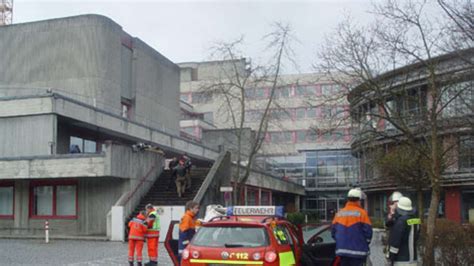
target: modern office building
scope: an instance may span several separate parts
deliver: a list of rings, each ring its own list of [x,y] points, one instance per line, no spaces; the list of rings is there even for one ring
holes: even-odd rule
[[[281,75],[275,93],[274,102],[270,109],[271,118],[262,148],[257,159],[257,165],[284,178],[305,186],[306,196],[302,203],[302,210],[317,212],[321,219],[330,219],[331,211],[336,210],[343,204],[346,192],[357,181],[358,165],[350,150],[351,134],[351,125],[348,115],[349,106],[342,88],[323,75],[316,74]],[[209,91],[210,85],[234,70],[231,66],[237,66],[237,73],[244,76],[246,72],[245,59],[230,61],[217,61],[193,63],[179,63],[181,70],[181,100],[191,104],[196,111],[202,114],[205,120],[212,121],[218,129],[235,128],[227,109],[228,105],[223,97]],[[247,103],[245,110],[245,126],[255,130],[258,126],[271,92],[271,83],[254,85],[249,85],[245,89],[245,99]],[[181,129],[191,132],[201,131],[198,125],[193,128],[186,127]]]
[[[434,93],[429,84],[427,66],[433,67],[436,74],[436,83],[441,94],[440,101],[436,101],[440,112],[437,118],[439,128],[437,129],[446,155],[443,163],[446,167],[441,179],[442,193],[438,214],[451,220],[464,223],[474,221],[474,141],[473,136],[474,78],[474,49],[468,49],[438,56],[424,64],[417,63],[405,66],[383,74],[376,78],[376,82],[381,85],[376,94],[365,84],[361,84],[353,90],[349,96],[351,111],[358,123],[357,133],[352,145],[352,150],[360,159],[361,178],[360,183],[368,197],[369,214],[374,217],[382,218],[386,211],[387,199],[392,191],[399,190],[408,195],[416,202],[416,193],[413,186],[398,183],[383,173],[375,162],[374,151],[380,148],[389,153],[396,144],[395,140],[400,139],[400,128],[396,128],[393,124],[385,119],[386,115],[377,116],[384,113],[383,102],[393,120],[405,125],[409,132],[414,132],[417,140],[422,141],[427,128],[423,118],[434,101],[433,97]],[[424,207],[429,206],[430,198],[429,184],[424,193]],[[384,98],[377,98],[376,95],[384,95]]]

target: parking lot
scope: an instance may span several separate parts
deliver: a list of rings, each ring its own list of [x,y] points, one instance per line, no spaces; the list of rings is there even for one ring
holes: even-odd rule
[[[0,239],[0,265],[95,265],[128,265],[127,259],[128,243],[100,241],[53,240],[48,244],[40,240],[10,239]],[[163,244],[160,244],[158,265],[172,265],[171,259],[168,256]],[[143,256],[144,262],[148,262],[148,258],[146,248],[144,248]]]
[[[0,265],[101,265],[128,265],[127,259],[128,243],[103,241],[58,240],[53,240],[48,244],[44,243],[44,240],[20,239],[0,239]],[[380,240],[381,232],[375,232],[371,246],[370,265],[384,265],[385,261],[382,252],[382,245]],[[160,243],[159,250],[159,265],[173,265],[162,243]],[[148,261],[146,248],[144,248],[143,256],[144,262]]]

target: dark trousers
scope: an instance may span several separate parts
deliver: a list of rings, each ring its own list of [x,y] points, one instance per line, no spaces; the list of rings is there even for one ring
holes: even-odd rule
[[[359,258],[343,257],[341,255],[341,266],[363,266],[366,260],[365,258],[363,259]]]

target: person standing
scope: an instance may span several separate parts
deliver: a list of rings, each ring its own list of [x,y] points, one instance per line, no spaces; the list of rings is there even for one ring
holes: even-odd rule
[[[417,218],[413,209],[411,200],[406,197],[400,197],[396,210],[396,219],[390,231],[389,240],[389,251],[388,256],[389,264],[397,266],[406,265],[417,265],[418,256],[417,251],[417,246],[416,246],[420,230],[421,220]]]
[[[177,174],[175,169],[178,164],[178,159],[175,157],[173,157],[169,163],[168,167],[169,167],[171,175],[171,179],[168,185],[168,189],[169,187],[170,189],[172,181],[173,182],[175,182]]]
[[[177,189],[177,193],[180,198],[181,198],[186,186],[186,174],[187,172],[183,160],[180,160],[179,163],[174,169],[176,172],[176,179],[175,181]]]
[[[340,262],[342,266],[358,266],[364,264],[369,253],[369,247],[372,237],[372,228],[370,219],[368,216],[366,211],[361,207],[360,202],[362,191],[356,188],[350,190],[347,195],[348,201],[343,209],[342,209],[336,214],[332,223],[332,227],[331,232],[332,236],[336,241],[336,256],[340,257]]]
[[[186,206],[186,211],[181,220],[179,227],[178,253],[178,260],[181,264],[181,255],[183,251],[189,243],[196,231],[196,222],[197,214],[199,211],[199,203],[192,201],[188,201],[185,206]]]
[[[396,219],[396,210],[398,203],[399,199],[404,195],[398,191],[394,191],[389,198],[389,209],[386,218],[385,222],[385,226],[388,228],[392,227]]]
[[[134,255],[136,252],[137,264],[138,266],[142,266],[142,253],[145,237],[147,230],[146,217],[146,213],[140,212],[137,217],[132,219],[128,224],[129,228],[129,234],[128,238],[129,240],[128,257],[129,265],[132,266],[134,265]]]
[[[146,208],[148,228],[146,234],[148,253],[149,258],[149,262],[144,265],[149,266],[157,265],[158,259],[158,244],[160,232],[160,220],[156,210],[152,204],[147,204],[145,208]]]
[[[180,159],[184,161],[184,165],[186,170],[186,185],[185,189],[188,190],[191,188],[191,171],[192,163],[191,158],[186,154],[188,153],[184,153],[184,155]]]

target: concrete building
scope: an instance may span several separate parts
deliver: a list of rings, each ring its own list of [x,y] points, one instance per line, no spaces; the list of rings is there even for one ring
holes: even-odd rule
[[[306,196],[302,203],[302,210],[317,212],[321,219],[330,219],[330,212],[337,209],[343,204],[347,190],[356,182],[358,173],[356,160],[350,152],[351,126],[348,115],[349,106],[344,96],[344,90],[323,74],[281,75],[270,111],[271,119],[258,160],[262,168],[304,186],[306,190]],[[196,112],[202,113],[208,121],[212,121],[217,128],[222,129],[236,128],[229,114],[227,101],[220,95],[212,92],[211,86],[226,79],[222,77],[235,76],[236,70],[239,75],[244,76],[247,68],[245,58],[232,61],[216,61],[193,63],[179,63],[181,70],[181,100],[191,104]],[[245,90],[245,128],[257,129],[270,94],[270,84],[249,84]],[[181,128],[190,132],[202,130],[196,127]]]
[[[368,198],[369,214],[374,217],[382,218],[387,211],[387,198],[396,189],[411,197],[413,202],[417,204],[417,195],[413,185],[401,184],[383,172],[375,160],[381,156],[376,153],[381,150],[388,154],[398,145],[397,141],[404,140],[400,127],[396,127],[386,118],[391,117],[392,121],[396,121],[414,135],[417,141],[426,141],[426,136],[430,136],[426,116],[432,103],[436,101],[440,112],[437,119],[439,125],[438,132],[445,154],[443,162],[445,168],[441,182],[442,192],[438,215],[460,223],[474,222],[474,144],[472,123],[474,102],[473,71],[474,48],[439,56],[423,64],[418,63],[405,66],[383,74],[376,78],[373,84],[381,85],[377,90],[363,83],[350,92],[351,113],[357,126],[357,133],[352,145],[352,150],[360,159],[360,183]],[[435,70],[437,87],[441,96],[439,101],[435,100],[433,90],[429,85],[427,65]],[[430,202],[431,194],[427,184],[423,196],[423,205],[426,209]],[[388,110],[389,116],[383,114]]]
[[[123,239],[124,220],[137,207],[153,185],[159,184],[164,163],[164,150],[168,157],[186,152],[196,162],[208,167],[216,160],[223,161],[220,151],[180,136],[180,109],[179,96],[180,68],[141,40],[130,35],[109,18],[97,15],[80,16],[4,26],[0,26],[0,49],[4,55],[0,62],[0,234],[41,234],[45,220],[49,221],[52,235],[110,235],[111,229],[118,240]],[[294,204],[305,191],[298,185],[287,186],[285,182],[271,182],[272,177],[256,172],[248,184],[284,196]],[[201,177],[205,183],[196,196],[202,203],[219,201],[219,177],[228,178],[221,171],[213,170],[214,175]],[[148,144],[154,148],[137,148],[136,143]],[[229,164],[221,163],[217,169]]]

